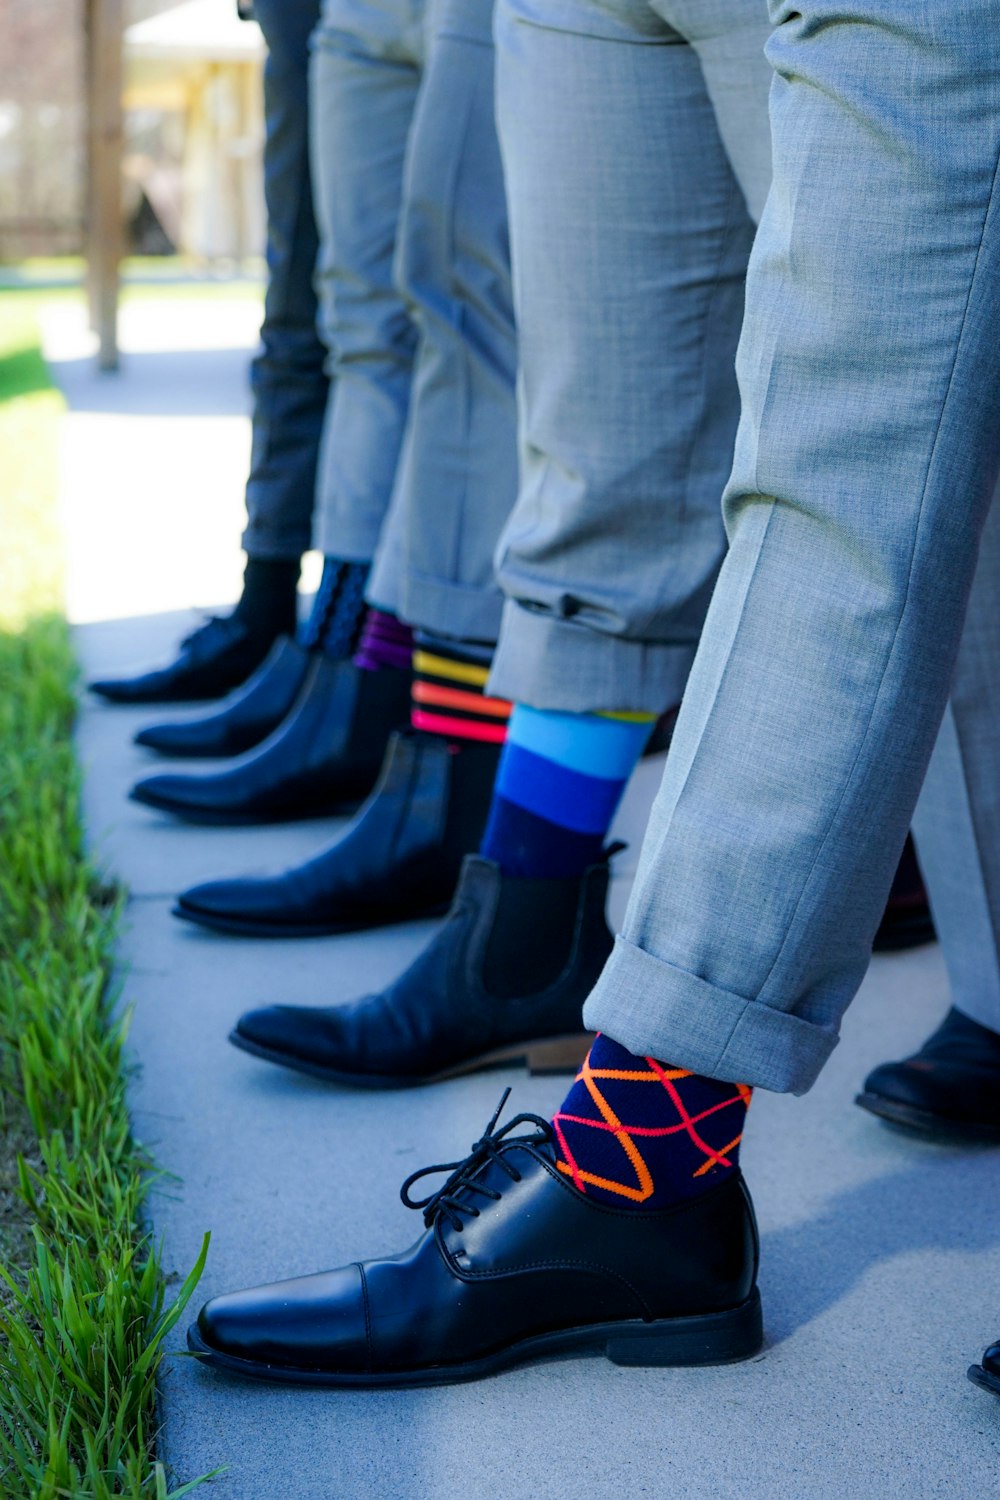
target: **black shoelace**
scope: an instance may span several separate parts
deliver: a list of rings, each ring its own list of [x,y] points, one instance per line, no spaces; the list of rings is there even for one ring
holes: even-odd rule
[[[444,1216],[455,1230],[464,1228],[462,1215],[478,1217],[481,1210],[468,1200],[468,1194],[477,1193],[490,1200],[500,1200],[501,1192],[474,1179],[476,1175],[488,1162],[496,1162],[513,1181],[521,1181],[521,1173],[502,1153],[503,1145],[518,1144],[537,1146],[552,1141],[552,1128],[546,1120],[532,1113],[520,1113],[497,1131],[495,1127],[511,1091],[507,1087],[481,1139],[474,1143],[468,1156],[462,1161],[428,1166],[410,1175],[403,1184],[400,1194],[402,1202],[409,1208],[423,1211],[424,1223],[429,1228],[439,1214]],[[420,1200],[411,1199],[409,1190],[420,1178],[441,1172],[449,1173],[447,1180],[438,1191]],[[510,1139],[510,1133],[521,1124],[533,1124],[536,1128],[532,1134]]]

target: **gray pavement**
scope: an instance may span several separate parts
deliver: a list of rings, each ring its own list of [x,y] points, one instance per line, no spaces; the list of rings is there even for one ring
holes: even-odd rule
[[[408,1392],[336,1393],[239,1384],[172,1356],[163,1370],[163,1455],[178,1480],[226,1465],[211,1491],[232,1500],[590,1500],[675,1495],[697,1500],[978,1497],[998,1493],[1000,1406],[967,1383],[964,1368],[1000,1330],[1000,1224],[997,1153],[930,1146],[883,1129],[853,1106],[853,1094],[870,1065],[911,1048],[938,1020],[948,1001],[939,951],[936,947],[875,960],[829,1068],[805,1100],[757,1094],[750,1112],[743,1160],[759,1209],[767,1348],[747,1365],[692,1371],[626,1370],[592,1359],[531,1368],[469,1386]],[[480,1132],[505,1082],[515,1085],[514,1105],[545,1114],[561,1099],[561,1081],[498,1073],[407,1094],[350,1094],[259,1064],[227,1045],[227,1028],[244,1007],[272,1000],[329,1002],[352,997],[395,974],[425,942],[431,923],[323,941],[269,942],[210,937],[170,918],[171,896],[196,879],[280,867],[319,848],[337,829],[331,821],[260,830],[184,828],[125,801],[130,782],[159,763],[130,743],[149,711],[112,709],[83,698],[79,733],[90,843],[103,867],[131,890],[118,950],[122,1000],[133,1008],[135,1130],[177,1180],[156,1189],[151,1207],[169,1271],[184,1275],[208,1229],[213,1243],[200,1295],[333,1265],[410,1243],[420,1224],[398,1201],[398,1183],[416,1167],[460,1155]],[[124,614],[108,597],[107,570],[90,543],[76,554],[75,597],[85,602],[76,638],[85,675],[114,673],[167,656],[192,616],[184,611]],[[616,829],[634,846],[621,862],[613,902],[619,912],[658,767],[641,768]],[[101,401],[79,368],[66,384],[81,424]],[[129,407],[126,374],[114,394],[118,453],[130,448]],[[147,513],[151,537],[172,527],[164,501]],[[130,476],[104,464],[99,481],[124,493]],[[233,349],[226,379],[242,382],[245,357]],[[86,476],[68,479],[79,507]],[[144,560],[119,552],[119,563],[140,570]],[[88,591],[88,570],[100,566],[100,583]]]

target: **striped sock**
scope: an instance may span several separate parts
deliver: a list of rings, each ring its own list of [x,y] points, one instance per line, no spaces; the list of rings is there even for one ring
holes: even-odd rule
[[[574,1084],[552,1122],[557,1144],[557,1167],[585,1196],[620,1207],[662,1208],[700,1194],[737,1169],[740,1143],[752,1091],[746,1085],[720,1082],[644,1057],[637,1057],[602,1033],[596,1038]]]
[[[299,643],[307,649],[318,649],[331,658],[338,659],[352,656],[357,646],[367,610],[364,597],[370,567],[368,563],[347,561],[333,557],[325,557],[319,586],[309,615],[299,631]]]
[[[541,711],[518,704],[514,708],[496,782],[490,817],[480,852],[499,864],[505,874],[519,878],[573,878],[600,859],[605,838],[628,778],[637,763],[656,716],[642,713],[576,714]]]
[[[411,723],[415,729],[439,735],[455,741],[470,741],[498,745],[504,743],[511,706],[507,701],[485,696],[484,689],[488,676],[492,647],[480,647],[473,643],[446,642],[418,633],[413,659],[414,679],[412,693]]]
[[[411,628],[394,615],[370,606],[366,614],[359,643],[354,656],[354,664],[362,670],[377,671],[386,667],[407,671],[411,669],[413,650],[413,634]]]

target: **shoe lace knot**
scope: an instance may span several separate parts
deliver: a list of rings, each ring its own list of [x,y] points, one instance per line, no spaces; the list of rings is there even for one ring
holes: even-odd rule
[[[480,1215],[480,1208],[468,1199],[471,1193],[493,1201],[500,1200],[501,1191],[475,1179],[483,1167],[494,1161],[514,1182],[521,1181],[521,1172],[502,1152],[512,1144],[539,1146],[553,1139],[551,1125],[541,1117],[531,1113],[520,1113],[499,1129],[495,1128],[511,1091],[507,1087],[483,1134],[473,1145],[467,1157],[460,1161],[429,1166],[410,1175],[402,1185],[400,1197],[406,1207],[422,1211],[425,1225],[430,1228],[439,1215],[458,1231],[464,1227],[463,1216],[475,1218]],[[450,1174],[438,1190],[421,1199],[414,1199],[410,1194],[411,1187],[424,1177],[442,1172]],[[510,1133],[523,1123],[535,1126],[533,1133],[512,1138]]]

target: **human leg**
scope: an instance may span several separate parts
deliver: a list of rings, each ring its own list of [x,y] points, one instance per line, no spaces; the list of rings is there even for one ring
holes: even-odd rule
[[[309,541],[317,458],[328,386],[324,365],[325,352],[316,332],[316,300],[312,282],[318,244],[309,171],[306,79],[309,37],[319,13],[319,0],[262,1],[257,14],[269,49],[264,68],[265,120],[264,163],[268,276],[260,351],[251,365],[253,400],[251,468],[246,490],[248,523],[242,541],[248,555],[241,597],[231,615],[211,620],[185,640],[177,657],[168,667],[134,678],[97,681],[91,688],[110,701],[136,704],[217,698],[243,682],[260,665],[277,637],[294,633],[299,560]],[[173,750],[177,736],[154,732],[144,743]]]
[[[251,467],[247,485],[247,526],[242,542],[250,558],[298,559],[309,546],[318,449],[328,390],[324,347],[316,330],[317,304],[313,281],[319,247],[310,174],[307,77],[310,37],[319,17],[319,0],[264,0],[254,9],[268,48],[264,71],[265,120],[264,185],[267,216],[267,285],[260,351],[250,368],[254,402]]]
[[[778,72],[772,104],[776,179],[753,254],[739,367],[744,409],[726,508],[731,545],[699,649],[621,938],[584,1015],[624,1044],[720,1077],[794,1091],[807,1089],[836,1042],[839,1019],[867,966],[872,938],[944,709],[982,529],[995,479],[998,381],[989,329],[995,320],[1000,208],[993,196],[1000,120],[994,34],[973,4],[952,12],[928,54],[925,18],[893,0],[877,0],[860,20],[824,28],[824,6],[774,10],[780,24],[768,49]],[[910,80],[922,74],[948,104],[929,152],[923,93]]]
[[[333,381],[323,435],[315,505],[314,543],[324,555],[370,564],[390,498],[409,403],[411,372],[418,334],[393,281],[393,259],[399,224],[406,147],[419,90],[423,60],[423,6],[419,0],[397,0],[387,8],[364,0],[326,0],[314,38],[310,74],[312,160],[321,245],[317,271],[321,334],[328,350],[328,369]]]
[[[522,382],[521,490],[497,555],[498,576],[508,599],[490,690],[533,707],[574,712],[614,709],[661,711],[680,697],[724,547],[718,500],[729,466],[738,412],[734,362],[752,227],[743,196],[723,146],[697,54],[678,32],[646,5],[590,5],[541,11],[507,1],[498,14],[498,114],[508,183]],[[747,131],[767,132],[765,76]]]
[[[371,598],[435,637],[492,644],[496,638],[501,602],[492,567],[493,551],[517,493],[515,382],[517,360],[504,186],[494,116],[493,0],[440,0],[431,7],[428,25],[428,56],[407,155],[395,276],[420,329],[407,427],[396,478],[393,506],[381,539],[369,591]]]
[[[1000,574],[1000,509],[994,499],[984,536],[949,699],[918,804],[914,824],[950,983],[952,1006],[943,1023],[912,1057],[880,1065],[867,1078],[858,1102],[875,1114],[924,1133],[960,1139],[1000,1140],[1000,967],[997,944],[1000,927],[1000,823],[996,768],[1000,727],[1000,622],[996,607],[996,584]]]
[[[452,0],[434,8],[428,24],[428,52],[406,153],[396,276],[420,330],[409,416],[393,494],[368,592],[374,602],[403,614],[418,630],[412,730],[391,746],[382,785],[344,837],[305,866],[264,881],[212,882],[182,896],[179,914],[229,930],[286,934],[332,931],[427,914],[448,905],[465,855],[477,849],[488,807],[507,706],[482,695],[501,603],[491,568],[492,549],[515,494],[514,336],[503,189],[493,118],[491,8],[485,0]],[[372,666],[385,658],[375,633],[363,636],[359,659]]]

